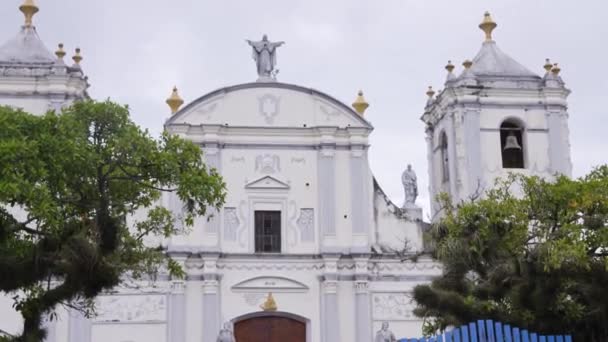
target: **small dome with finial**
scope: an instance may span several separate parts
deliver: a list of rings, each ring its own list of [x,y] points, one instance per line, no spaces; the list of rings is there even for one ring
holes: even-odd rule
[[[426,94],[429,98],[429,99],[433,98],[433,97],[435,93],[435,92],[432,88],[432,86],[428,86],[428,90],[427,90]]]
[[[470,72],[478,78],[502,76],[533,77],[535,78],[539,76],[532,72],[515,60],[498,48],[497,44],[492,37],[492,32],[497,26],[496,22],[491,18],[489,12],[485,12],[483,22],[478,26],[485,34],[485,40],[482,44],[481,48],[472,61],[472,66]]]
[[[25,17],[25,23],[21,25],[21,29],[17,35],[3,44],[0,44],[0,63],[5,64],[26,64],[39,66],[43,64],[53,65],[56,61],[56,57],[49,51],[38,35],[32,21],[34,14],[38,12],[38,8],[33,0],[25,0],[19,8]]]
[[[369,104],[365,99],[363,96],[363,92],[360,90],[357,97],[353,103],[352,102],[352,106],[359,115],[363,116],[366,110],[369,106]]]
[[[167,98],[166,102],[170,108],[172,114],[175,114],[179,109],[184,102],[184,101],[180,96],[178,92],[178,90],[176,86],[174,86],[171,94],[169,98]]]
[[[57,59],[63,59],[66,54],[65,50],[64,49],[64,45],[63,43],[59,43],[58,45],[58,49],[55,51],[55,55],[59,58]]]
[[[484,18],[482,22],[482,23],[479,24],[479,28],[485,33],[485,40],[488,41],[492,41],[492,34],[493,30],[497,27],[497,23],[493,20],[489,12],[487,10],[484,14]]]
[[[551,59],[547,58],[545,63],[543,67],[546,71],[548,73],[550,73],[552,69],[553,65],[550,61],[550,60]]]
[[[554,63],[552,68],[551,71],[554,74],[552,75],[558,76],[561,70],[558,65],[558,63]]]
[[[72,58],[76,65],[79,65],[83,58],[81,55],[81,50],[80,48],[76,48],[75,50],[75,54]]]
[[[452,62],[453,61],[449,60],[446,66],[445,65],[445,69],[449,72],[447,73],[452,73],[455,67],[452,63]]]
[[[465,70],[466,70],[470,69],[473,64],[474,63],[470,60],[469,59],[465,60],[462,64],[464,66]]]
[[[34,15],[39,11],[38,5],[37,7],[34,1],[35,0],[25,0],[23,4],[19,7],[20,11],[24,14],[25,18],[25,27],[29,27],[33,26],[33,19]]]

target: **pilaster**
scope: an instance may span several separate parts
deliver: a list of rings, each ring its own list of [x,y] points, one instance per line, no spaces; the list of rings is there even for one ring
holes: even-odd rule
[[[44,342],[56,342],[57,340],[57,318],[53,319],[52,320],[50,316],[48,316],[44,319],[43,324],[43,326],[46,330],[46,336],[44,340]]]
[[[204,155],[206,162],[207,167],[210,169],[215,169],[219,173],[221,173],[221,150],[218,143],[206,143],[204,149]],[[213,235],[218,235],[219,231],[220,225],[219,211],[214,208],[212,208],[207,218],[205,225],[205,232]],[[216,237],[218,244],[220,240]]]
[[[335,145],[323,145],[320,150],[318,156],[318,183],[319,205],[319,222],[322,242],[322,246],[331,246],[335,244],[336,240],[336,216],[335,209],[336,205],[335,166]]]
[[[372,331],[372,327],[371,308],[369,286],[369,274],[368,269],[369,255],[354,258],[355,264],[355,278],[354,282],[355,302],[355,316],[356,338],[356,342],[367,342],[373,340]]]
[[[83,313],[77,310],[71,309],[69,311],[68,334],[68,342],[91,342],[91,321],[85,317]]]
[[[435,165],[434,150],[435,150],[433,142],[433,129],[431,126],[427,126],[426,131],[426,136],[425,138],[427,146],[427,154],[428,176],[429,181],[428,184],[429,197],[431,206],[431,217],[435,218],[434,217],[437,211],[438,211],[437,204],[435,200],[435,196],[437,195],[436,185],[437,179],[436,171],[437,169],[437,165]]]
[[[215,342],[220,329],[220,317],[221,313],[219,291],[219,277],[217,273],[217,262],[219,258],[218,254],[202,255],[204,263],[203,270],[203,283],[202,287],[203,297],[203,311],[202,330],[203,342]]]
[[[171,289],[169,294],[168,307],[168,326],[167,330],[168,336],[168,341],[175,342],[186,342],[186,282],[183,280],[176,279],[171,281]],[[180,263],[183,269],[185,267],[185,258],[181,258],[175,261]]]
[[[457,190],[457,182],[458,178],[456,164],[457,166],[457,158],[456,141],[455,126],[454,124],[455,116],[453,112],[446,115],[447,119],[446,126],[446,134],[448,138],[448,149],[449,187],[450,195],[455,202],[460,201],[460,195]]]
[[[556,173],[570,176],[571,174],[570,147],[569,149],[568,134],[570,133],[566,131],[566,127],[567,114],[559,110],[554,111],[548,111],[546,114],[548,133],[549,157],[551,169],[551,173]]]
[[[369,190],[369,181],[367,171],[367,152],[364,146],[360,145],[351,146],[350,163],[351,195],[351,213],[353,234],[359,236],[356,242],[358,247],[363,247],[369,245],[368,237],[369,233],[368,231],[370,220],[368,208],[370,203],[368,194]]]
[[[339,324],[338,297],[337,264],[339,259],[339,255],[324,255],[325,269],[321,286],[323,298],[322,299],[322,310],[320,320],[322,324],[322,342],[331,342],[340,341]]]
[[[466,156],[466,168],[468,177],[467,181],[468,185],[467,191],[469,195],[475,194],[477,192],[483,190],[483,180],[481,174],[482,167],[481,164],[481,147],[480,108],[467,108],[464,115],[464,136]]]

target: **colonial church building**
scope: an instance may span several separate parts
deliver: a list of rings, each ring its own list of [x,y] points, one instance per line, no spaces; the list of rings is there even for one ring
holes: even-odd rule
[[[227,198],[223,209],[198,219],[190,233],[163,241],[169,254],[182,264],[187,274],[185,280],[161,276],[158,280],[118,288],[97,298],[96,315],[90,318],[64,307],[57,308],[57,319],[46,321],[49,342],[236,342],[288,341],[292,342],[385,341],[421,335],[422,320],[414,316],[411,289],[441,273],[441,266],[427,256],[405,262],[402,254],[424,251],[423,232],[427,226],[415,201],[418,193],[415,172],[410,168],[403,173],[405,204],[393,204],[376,182],[368,162],[369,137],[374,129],[364,116],[367,105],[361,91],[351,106],[326,93],[300,85],[283,83],[276,79],[275,57],[282,43],[264,39],[249,42],[259,79],[214,90],[185,105],[176,88],[167,101],[172,113],[163,125],[166,130],[199,144],[207,164],[219,170],[227,185]],[[474,60],[465,62],[460,75],[449,62],[444,90],[437,94],[430,88],[422,119],[426,124],[431,197],[445,191],[458,201],[470,197],[510,171],[549,176],[557,172],[570,175],[570,166],[566,99],[569,93],[560,77],[558,66],[547,63],[543,77],[527,69],[499,49],[491,34],[496,25],[487,13],[480,27],[487,36]],[[0,104],[18,107],[37,115],[89,97],[78,48],[69,61],[61,44],[53,55],[39,37],[32,19],[38,8],[32,0],[27,0],[20,8],[26,19],[18,34],[0,47]],[[11,293],[0,297],[0,329],[11,335],[21,330],[20,316],[12,308]],[[166,196],[162,203],[178,214],[182,206],[176,197]],[[432,204],[433,216],[439,210]]]

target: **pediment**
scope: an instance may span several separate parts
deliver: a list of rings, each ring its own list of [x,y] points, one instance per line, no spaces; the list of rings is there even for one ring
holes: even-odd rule
[[[253,181],[246,184],[245,188],[248,189],[261,190],[265,189],[272,190],[287,190],[290,188],[289,184],[281,181],[271,176],[265,176]]]
[[[218,125],[223,127],[260,128],[310,128],[321,127],[360,128],[370,132],[372,128],[371,124],[358,114],[349,106],[326,94],[313,89],[277,82],[255,82],[222,88],[204,95],[182,108],[166,122],[166,126],[179,125]]]
[[[310,290],[307,286],[300,282],[288,278],[268,276],[260,276],[262,277],[257,277],[243,281],[231,287],[235,291],[254,292],[302,292]]]

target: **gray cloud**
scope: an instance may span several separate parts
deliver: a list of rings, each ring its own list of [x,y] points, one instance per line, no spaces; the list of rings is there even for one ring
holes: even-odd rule
[[[482,41],[482,34],[477,27],[485,10],[490,10],[499,24],[494,36],[501,49],[532,70],[541,73],[545,57],[561,64],[563,78],[573,92],[570,98],[570,135],[575,176],[583,175],[593,166],[604,162],[606,111],[602,102],[608,92],[608,83],[604,64],[608,59],[608,25],[604,17],[608,4],[605,0],[569,1],[542,0],[474,1],[423,1],[401,0],[364,1],[352,0],[305,0],[214,1],[174,0],[170,1],[118,0],[93,1],[71,0],[37,0],[41,9],[35,20],[39,34],[52,51],[60,40],[71,50],[80,45],[84,56],[83,67],[92,85],[89,93],[96,98],[110,98],[130,105],[135,122],[157,133],[170,113],[164,101],[175,84],[188,102],[220,86],[251,81],[257,77],[245,38],[256,39],[266,32],[273,39],[287,41],[278,54],[279,80],[315,88],[333,95],[349,104],[361,88],[371,105],[365,116],[376,126],[371,138],[370,162],[374,173],[389,196],[398,204],[403,200],[399,174],[408,162],[413,164],[419,176],[422,193],[418,202],[428,209],[426,154],[423,124],[419,121],[426,99],[424,93],[428,84],[442,89],[445,73],[443,67],[450,58],[459,68],[462,61],[475,55]],[[21,0],[7,0],[0,2],[0,42],[6,41],[18,31],[22,18],[17,9]]]

